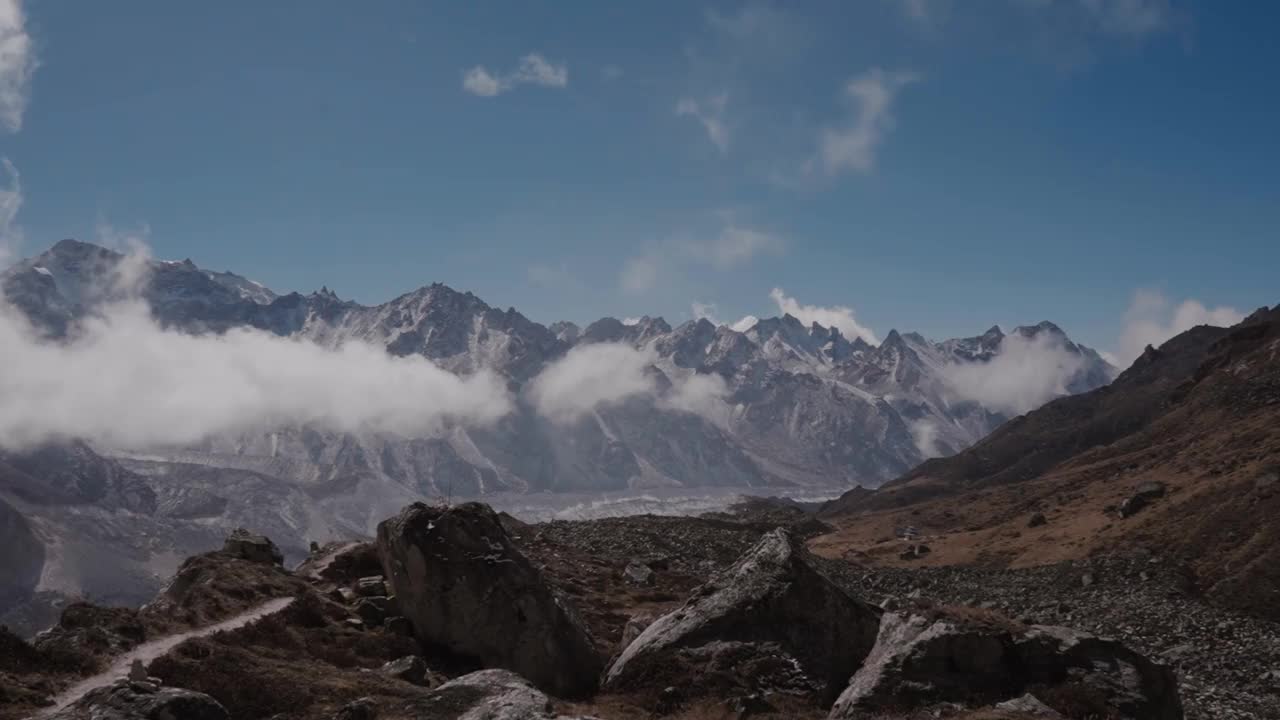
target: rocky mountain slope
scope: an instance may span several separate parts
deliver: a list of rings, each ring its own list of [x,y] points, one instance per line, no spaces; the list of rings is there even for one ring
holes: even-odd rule
[[[1197,327],[1147,352],[1108,387],[1053,402],[1003,426],[985,440],[954,457],[930,461],[874,492],[848,493],[824,510],[843,528],[824,543],[824,553],[860,553],[890,564],[1024,566],[1086,558],[1099,553],[1135,548],[1170,556],[1184,565],[1190,585],[1216,604],[1263,617],[1280,620],[1280,535],[1274,523],[1280,501],[1280,309],[1262,309],[1230,329]],[[904,552],[904,547],[923,539],[931,553]]]

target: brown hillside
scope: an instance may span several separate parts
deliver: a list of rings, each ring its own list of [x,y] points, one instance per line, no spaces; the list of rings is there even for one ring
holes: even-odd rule
[[[982,443],[954,457],[931,461],[873,493],[852,493],[823,509],[840,530],[815,541],[815,548],[829,556],[863,556],[886,564],[1028,566],[1140,548],[1170,555],[1187,565],[1197,587],[1218,603],[1271,618],[1280,618],[1280,506],[1280,309],[1261,310],[1231,330],[1197,327],[1148,352],[1109,387],[1058,401],[1007,424]],[[905,540],[895,539],[896,529],[915,526],[933,551],[920,559],[900,560]],[[1164,494],[1122,514],[1121,507],[1145,483],[1159,483]]]

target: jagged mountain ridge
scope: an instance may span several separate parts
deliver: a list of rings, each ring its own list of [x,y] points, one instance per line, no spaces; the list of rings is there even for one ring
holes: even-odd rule
[[[321,428],[283,428],[276,433],[217,438],[173,454],[173,460],[246,469],[309,484],[333,482],[342,476],[382,477],[424,496],[443,492],[445,477],[456,495],[498,491],[613,490],[650,486],[874,485],[902,473],[930,455],[954,453],[980,439],[1006,419],[1007,413],[954,397],[937,371],[949,363],[986,361],[998,353],[1003,336],[997,327],[982,336],[932,343],[917,334],[891,332],[878,348],[816,324],[806,327],[792,316],[764,319],[743,333],[699,319],[673,328],[661,318],[645,318],[631,325],[606,317],[581,330],[569,322],[545,328],[513,309],[494,309],[475,296],[435,283],[373,307],[342,300],[327,288],[309,295],[277,293],[235,274],[206,271],[189,261],[150,261],[140,290],[161,325],[198,333],[246,326],[333,346],[355,339],[381,345],[394,355],[422,355],[449,370],[465,374],[485,367],[506,376],[516,389],[577,344],[618,341],[654,350],[660,381],[683,374],[715,374],[729,386],[725,417],[714,420],[636,400],[601,409],[569,430],[554,428],[524,405],[492,429],[455,428],[440,437],[408,439],[326,431]],[[95,303],[110,296],[111,279],[129,271],[122,255],[86,242],[64,241],[0,275],[4,295],[50,335],[61,336]],[[1108,381],[1112,370],[1094,351],[1075,345],[1054,325],[1015,328],[1014,335],[1056,334],[1067,351],[1081,356],[1083,365],[1066,387],[1070,393],[1093,388]],[[927,425],[930,442],[919,442]]]

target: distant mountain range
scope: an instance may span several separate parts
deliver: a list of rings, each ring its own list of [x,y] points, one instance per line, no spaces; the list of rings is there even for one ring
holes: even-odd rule
[[[118,294],[119,276],[137,275],[139,292],[159,326],[202,335],[248,327],[333,348],[354,340],[377,344],[394,356],[422,356],[457,374],[489,370],[504,378],[515,399],[515,410],[492,426],[451,425],[423,437],[407,437],[385,432],[341,432],[321,426],[293,426],[212,437],[188,446],[165,450],[92,446],[76,443],[0,456],[0,501],[19,510],[15,515],[0,504],[0,536],[12,536],[14,586],[61,595],[90,592],[120,600],[148,596],[176,559],[208,548],[226,528],[243,524],[268,533],[296,558],[309,541],[368,534],[374,523],[413,499],[504,494],[687,491],[713,487],[782,494],[880,485],[934,456],[949,456],[973,444],[1030,404],[1103,386],[1117,372],[1094,351],[1073,342],[1051,322],[934,343],[915,333],[890,332],[878,346],[787,315],[764,319],[742,332],[700,318],[672,327],[660,317],[629,323],[606,317],[583,328],[564,321],[544,327],[513,309],[495,309],[474,295],[434,283],[374,307],[343,300],[332,291],[280,294],[236,274],[204,270],[190,261],[138,261],[97,245],[67,240],[0,273],[0,293],[54,343],[74,336],[80,322]],[[520,389],[573,350],[600,343],[618,343],[650,353],[649,374],[660,391],[694,377],[719,378],[724,390],[706,406],[690,407],[648,395],[597,407],[566,425],[541,416]],[[1053,359],[1050,386],[1015,402],[990,391],[1008,374],[1002,364],[1030,348]],[[145,540],[121,529],[146,529]],[[53,478],[57,489],[38,488]]]
[[[141,290],[159,324],[193,333],[215,333],[248,326],[329,346],[356,339],[383,346],[393,355],[420,355],[455,373],[495,370],[517,388],[575,346],[611,341],[651,349],[659,385],[691,373],[721,376],[729,389],[721,416],[710,417],[638,401],[600,409],[568,429],[551,428],[524,405],[493,429],[455,428],[432,438],[404,438],[296,427],[254,436],[223,437],[167,455],[168,460],[249,470],[308,485],[364,481],[394,484],[416,494],[616,490],[644,487],[874,485],[899,475],[931,456],[952,454],[983,437],[1009,417],[1010,409],[977,399],[949,377],[948,369],[990,363],[1009,343],[996,326],[979,336],[934,343],[917,334],[892,331],[878,347],[817,324],[806,327],[792,315],[763,319],[743,333],[699,319],[672,328],[664,319],[645,317],[631,325],[606,317],[584,328],[563,321],[546,328],[512,309],[498,310],[472,295],[436,283],[373,307],[342,300],[332,291],[281,295],[235,274],[206,271],[188,261],[151,261]],[[61,337],[108,295],[109,277],[122,272],[123,255],[95,245],[68,240],[0,275],[4,296],[53,337]],[[1062,381],[1061,394],[1082,392],[1107,383],[1116,371],[1092,350],[1073,343],[1059,328],[1048,322],[1012,330],[1012,338],[1041,338],[1076,361]]]

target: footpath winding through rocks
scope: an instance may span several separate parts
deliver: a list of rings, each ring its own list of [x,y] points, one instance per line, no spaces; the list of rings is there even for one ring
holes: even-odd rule
[[[108,669],[78,682],[55,696],[53,705],[41,712],[35,717],[47,717],[71,705],[96,688],[108,685],[121,678],[127,676],[132,665],[137,661],[145,665],[168,653],[184,641],[246,626],[250,623],[283,610],[293,602],[293,598],[278,598],[264,603],[224,621],[204,627],[178,633],[144,643],[115,658]]]

